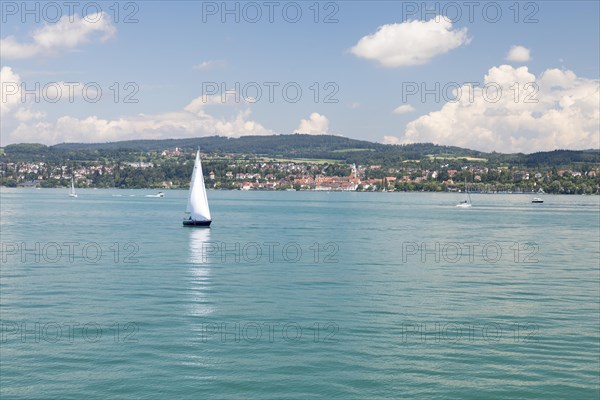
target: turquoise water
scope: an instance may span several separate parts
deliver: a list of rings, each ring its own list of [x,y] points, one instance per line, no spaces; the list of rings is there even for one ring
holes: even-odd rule
[[[1,273],[1,399],[139,398],[144,399],[190,398],[245,399],[319,398],[328,399],[378,398],[445,399],[593,399],[599,396],[600,227],[599,197],[593,196],[544,196],[545,204],[535,205],[525,195],[473,195],[474,208],[456,209],[461,194],[270,192],[208,192],[214,221],[211,229],[182,228],[181,221],[187,200],[185,191],[167,191],[164,198],[144,198],[151,190],[80,190],[78,199],[70,199],[65,190],[31,190],[1,189],[2,264]]]

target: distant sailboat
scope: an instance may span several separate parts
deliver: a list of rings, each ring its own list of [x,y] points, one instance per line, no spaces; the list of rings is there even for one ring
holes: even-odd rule
[[[472,204],[466,181],[466,176],[465,178],[465,191],[467,194],[468,199],[456,205],[456,207],[463,208],[468,208],[472,206]]]
[[[207,198],[199,151],[197,151],[190,185],[189,194],[185,217],[183,221],[183,226],[198,226],[209,227],[212,221]]]
[[[74,183],[74,179],[72,176],[71,189],[69,195],[71,197],[77,197],[77,194],[75,192]]]

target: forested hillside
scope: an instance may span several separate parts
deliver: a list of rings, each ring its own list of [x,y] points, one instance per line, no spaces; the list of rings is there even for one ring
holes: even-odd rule
[[[435,158],[440,160],[462,158],[484,159],[488,164],[494,165],[499,164],[532,167],[566,167],[579,163],[600,163],[600,154],[598,150],[579,151],[561,150],[528,154],[512,154],[488,153],[451,146],[440,146],[429,143],[400,145],[387,145],[337,136],[325,135],[309,135],[296,134],[292,135],[257,136],[247,136],[239,138],[229,138],[217,136],[185,139],[141,140],[104,143],[68,143],[49,146],[38,144],[17,144],[6,146],[0,159],[6,162],[18,162],[41,161],[57,162],[67,160],[85,161],[106,159],[126,161],[139,161],[140,153],[157,152],[167,149],[179,148],[188,152],[200,147],[202,152],[210,154],[233,154],[287,158],[299,158],[337,160],[344,163],[392,165],[402,162]]]

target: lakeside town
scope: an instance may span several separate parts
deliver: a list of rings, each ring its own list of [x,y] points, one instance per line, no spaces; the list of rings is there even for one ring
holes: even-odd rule
[[[579,169],[538,168],[526,169],[513,166],[486,166],[482,160],[457,159],[450,162],[439,161],[425,164],[416,162],[396,166],[348,164],[323,160],[293,159],[288,160],[233,154],[202,154],[206,185],[209,189],[232,190],[304,190],[327,191],[406,191],[452,192],[464,190],[465,182],[470,192],[491,193],[547,193],[570,194],[598,194],[600,189],[597,165],[588,164]],[[68,187],[73,176],[76,187],[89,188],[131,188],[184,189],[188,188],[193,159],[193,152],[175,148],[147,154],[138,161],[105,160],[54,162],[48,161],[26,162],[1,162],[0,169],[2,187]]]

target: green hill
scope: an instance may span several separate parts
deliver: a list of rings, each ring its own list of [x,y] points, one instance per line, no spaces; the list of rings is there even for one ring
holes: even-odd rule
[[[559,150],[526,154],[519,153],[515,154],[488,153],[451,146],[443,146],[427,143],[400,145],[389,145],[331,135],[316,135],[295,134],[291,135],[251,136],[232,138],[215,136],[196,138],[156,140],[137,140],[103,143],[66,143],[49,146],[38,144],[15,144],[6,146],[0,159],[4,161],[42,161],[114,159],[126,161],[139,159],[139,153],[157,152],[178,147],[190,152],[199,147],[204,153],[250,155],[290,159],[300,158],[336,160],[347,163],[393,165],[409,160],[437,159],[441,162],[448,159],[458,159],[467,158],[474,162],[532,167],[559,166],[581,163],[600,163],[600,152],[596,150],[577,151],[569,150]]]

